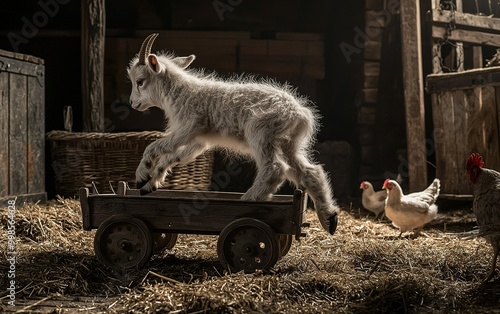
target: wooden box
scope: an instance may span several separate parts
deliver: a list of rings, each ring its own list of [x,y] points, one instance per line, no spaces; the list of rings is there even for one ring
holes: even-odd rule
[[[0,50],[0,206],[6,205],[8,201],[17,197],[16,203],[20,204],[26,201],[46,201],[45,182],[45,121],[44,60],[32,56]]]
[[[472,194],[472,185],[469,179],[465,174],[466,161],[472,152],[476,152],[482,155],[485,161],[485,167],[500,171],[500,67],[470,70],[458,73],[438,74],[427,75],[427,91],[432,94],[432,110],[434,126],[433,139],[428,139],[429,143],[433,143],[435,148],[437,177],[441,180],[441,195],[462,196]]]

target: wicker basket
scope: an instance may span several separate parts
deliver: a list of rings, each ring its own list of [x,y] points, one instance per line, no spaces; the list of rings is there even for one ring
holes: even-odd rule
[[[55,183],[56,193],[65,196],[73,196],[78,194],[79,187],[91,187],[93,181],[100,193],[111,193],[110,182],[127,181],[131,187],[135,187],[135,171],[142,157],[143,152],[148,144],[163,136],[162,132],[153,131],[112,133],[80,133],[61,131],[52,131],[46,134],[50,144],[52,160],[52,165],[55,175]],[[209,151],[197,157],[195,161],[183,166],[177,166],[173,168],[172,174],[167,176],[163,187],[169,189],[186,189],[209,190],[213,164],[213,152]]]

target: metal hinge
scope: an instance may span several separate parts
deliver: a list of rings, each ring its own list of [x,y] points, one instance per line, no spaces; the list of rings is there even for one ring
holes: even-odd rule
[[[10,64],[5,62],[6,61],[0,60],[0,73],[5,71],[10,68]]]

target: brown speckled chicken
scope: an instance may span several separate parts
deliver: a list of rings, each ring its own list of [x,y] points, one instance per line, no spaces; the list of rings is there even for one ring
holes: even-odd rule
[[[374,213],[376,219],[381,213],[383,219],[384,214],[385,200],[387,196],[387,191],[383,190],[375,192],[372,184],[367,181],[362,181],[359,188],[363,190],[362,195],[362,204],[364,208]]]
[[[482,156],[474,152],[467,161],[466,166],[466,170],[473,185],[473,208],[479,228],[479,235],[483,236],[492,245],[493,251],[493,257],[489,274],[483,281],[483,283],[489,281],[495,273],[496,263],[500,248],[500,173],[491,169],[483,168],[484,163]]]
[[[436,218],[438,209],[435,203],[438,197],[440,189],[440,179],[435,179],[428,188],[423,191],[410,194],[404,195],[402,190],[397,181],[386,179],[382,188],[387,189],[388,193],[385,205],[385,214],[392,222],[392,224],[400,229],[400,237],[403,232],[415,230],[413,236],[417,236],[426,224]]]

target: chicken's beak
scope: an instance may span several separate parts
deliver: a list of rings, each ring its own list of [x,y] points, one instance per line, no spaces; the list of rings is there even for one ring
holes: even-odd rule
[[[386,189],[386,185],[384,184],[382,187],[382,189],[386,190],[384,189]]]
[[[363,183],[360,184],[360,189],[363,189]]]

